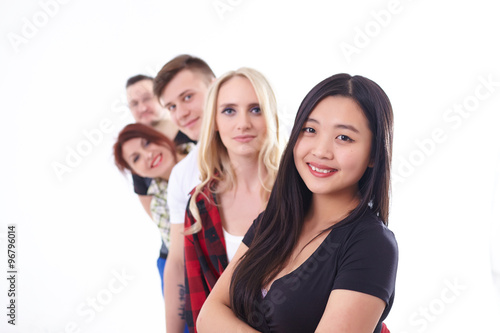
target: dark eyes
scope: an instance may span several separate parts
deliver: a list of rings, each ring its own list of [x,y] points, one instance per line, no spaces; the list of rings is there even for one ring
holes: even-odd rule
[[[144,138],[142,138],[141,141],[142,147],[144,148],[148,147],[151,142],[148,140]],[[140,159],[140,154],[133,155],[132,162],[135,163]]]
[[[141,100],[142,103],[149,103],[153,98],[153,96],[149,95],[145,95],[147,96],[143,96]],[[139,101],[133,100],[129,105],[129,107],[134,108],[138,106],[139,105]]]
[[[335,138],[338,139],[344,142],[353,142],[354,140],[349,137],[350,136],[344,135],[339,135]],[[316,133],[316,130],[314,128],[308,127],[304,127],[302,130],[303,133],[314,134]]]
[[[355,140],[353,140],[348,136],[346,135],[340,135],[336,137],[342,141],[344,141],[351,142]]]

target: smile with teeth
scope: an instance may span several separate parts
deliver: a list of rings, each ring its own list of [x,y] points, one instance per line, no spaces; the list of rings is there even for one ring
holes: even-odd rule
[[[151,168],[155,168],[156,167],[161,163],[162,159],[162,154],[158,154],[153,160],[151,164]]]
[[[310,164],[308,164],[313,171],[323,173],[325,174],[337,171],[336,169],[324,169],[318,168]]]

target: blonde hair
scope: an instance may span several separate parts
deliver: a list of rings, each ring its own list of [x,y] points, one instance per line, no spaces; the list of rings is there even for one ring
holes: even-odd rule
[[[230,190],[236,183],[236,177],[230,161],[228,153],[216,129],[215,119],[217,108],[217,99],[221,86],[231,79],[238,76],[248,79],[252,85],[257,96],[262,114],[264,117],[267,129],[264,141],[258,157],[259,161],[258,176],[262,186],[261,195],[263,202],[267,201],[277,174],[281,151],[279,143],[279,128],[276,99],[273,91],[267,79],[259,72],[251,68],[244,67],[235,71],[231,71],[226,73],[213,82],[208,92],[205,103],[199,143],[198,162],[201,183],[196,187],[189,204],[189,209],[196,221],[191,227],[186,230],[186,234],[193,234],[199,232],[202,228],[200,215],[196,203],[196,197],[201,193],[204,186],[209,186],[209,190],[213,193]],[[230,186],[221,190],[211,185],[212,180],[218,183],[223,181]]]

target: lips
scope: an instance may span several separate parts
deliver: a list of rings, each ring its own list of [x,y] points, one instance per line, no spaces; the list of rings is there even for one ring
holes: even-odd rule
[[[241,135],[239,136],[233,137],[234,140],[242,143],[246,143],[251,141],[256,137],[252,135]]]
[[[145,117],[149,116],[154,115],[154,112],[150,111],[145,111],[141,113],[140,114],[141,117]]]
[[[309,163],[307,163],[308,167],[312,174],[318,177],[328,177],[336,173],[338,170],[334,168],[330,168],[326,166]]]
[[[162,154],[158,154],[153,160],[151,164],[151,168],[154,168],[158,166],[162,161]]]
[[[197,122],[199,118],[195,118],[195,119],[189,121],[185,123],[182,127],[187,128],[191,127]]]

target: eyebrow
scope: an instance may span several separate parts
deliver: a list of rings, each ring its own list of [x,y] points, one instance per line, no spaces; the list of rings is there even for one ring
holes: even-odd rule
[[[231,107],[233,108],[239,105],[236,103],[225,103],[220,105],[219,104],[219,108],[222,108]],[[247,105],[247,107],[252,108],[256,107],[260,107],[260,104],[258,103],[251,103]]]
[[[346,129],[352,131],[356,133],[360,133],[359,132],[354,126],[347,124],[337,124],[333,126],[335,127],[333,128],[340,129]],[[308,122],[312,122],[317,124],[321,124],[316,119],[312,118],[309,118],[305,121]]]
[[[225,108],[229,107],[233,108],[237,105],[234,103],[226,103],[219,105],[219,108]]]
[[[360,133],[359,132],[354,126],[346,124],[338,124],[333,127],[337,128],[350,130],[356,133]]]
[[[192,89],[186,89],[186,90],[180,93],[177,97],[181,97],[189,93],[193,93]],[[168,102],[170,103],[164,103],[166,104],[162,106],[165,107],[165,108],[176,103],[172,102]]]
[[[192,93],[193,92],[192,89],[186,89],[186,90],[182,92],[177,96],[179,97],[183,96],[189,93]]]

